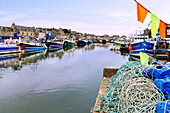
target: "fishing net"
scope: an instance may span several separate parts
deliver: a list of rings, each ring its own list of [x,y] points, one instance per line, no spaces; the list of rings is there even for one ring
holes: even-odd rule
[[[145,78],[142,73],[147,70],[149,69],[149,67],[141,64],[140,62],[136,62],[130,61],[132,62],[128,62],[121,66],[116,75],[112,76],[111,80],[106,80],[108,85],[106,87],[106,91],[105,95],[101,95],[99,94],[97,98],[101,98],[103,100],[98,102],[98,106],[93,107],[90,112],[97,111],[102,111],[106,113],[113,113],[117,112],[124,113],[140,113],[147,112],[152,113],[156,112],[156,106],[157,102],[161,101],[164,99],[164,95],[162,93],[155,85],[152,80]],[[144,75],[147,76],[147,75],[148,74]]]

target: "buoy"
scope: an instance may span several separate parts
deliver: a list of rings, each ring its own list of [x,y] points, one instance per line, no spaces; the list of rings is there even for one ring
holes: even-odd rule
[[[131,45],[129,48],[129,51],[132,51],[133,49],[133,47]]]

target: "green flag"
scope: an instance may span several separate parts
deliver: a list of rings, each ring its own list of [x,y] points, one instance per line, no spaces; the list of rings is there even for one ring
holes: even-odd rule
[[[156,37],[156,35],[158,32],[159,27],[160,19],[153,14],[152,12],[151,14],[151,33],[152,37]]]

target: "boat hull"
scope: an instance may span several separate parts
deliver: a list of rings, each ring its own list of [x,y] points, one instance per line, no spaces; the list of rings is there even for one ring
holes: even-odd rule
[[[129,52],[129,48],[127,47],[122,47],[121,45],[120,50],[120,51],[124,51]]]
[[[140,63],[140,58],[132,56],[129,56],[129,61],[139,61]]]
[[[77,44],[78,46],[82,46],[87,45],[87,42],[82,40],[78,40]]]
[[[116,41],[115,40],[114,44],[120,46],[121,46],[121,43]]]
[[[13,53],[18,53],[19,51],[19,47],[15,45],[7,44],[1,44],[0,47],[0,54],[4,54]]]
[[[49,44],[49,49],[58,48],[62,48],[63,46],[63,44],[56,43],[52,42],[49,42],[48,46]]]
[[[64,41],[64,45],[62,45],[66,47],[67,46],[75,46],[75,43],[67,41]]]
[[[131,56],[140,56],[140,52],[142,52],[150,56],[153,56],[154,54],[154,49],[153,51],[154,45],[155,44],[148,42],[139,42],[137,43],[131,44],[132,48],[133,49],[129,52]]]
[[[92,40],[88,40],[87,44],[92,44],[94,42]]]
[[[105,44],[108,42],[106,40],[102,40],[102,43]]]
[[[24,43],[20,43],[19,45],[21,50],[30,51],[34,51],[46,49],[46,47],[43,43],[42,45],[38,44],[36,45],[35,43],[35,45]]]

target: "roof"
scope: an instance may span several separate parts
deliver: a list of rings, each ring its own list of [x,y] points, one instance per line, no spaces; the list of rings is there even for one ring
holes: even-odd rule
[[[34,27],[29,27],[17,25],[15,25],[17,28],[18,29],[21,31],[32,31],[33,33]]]

